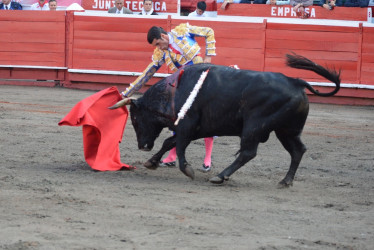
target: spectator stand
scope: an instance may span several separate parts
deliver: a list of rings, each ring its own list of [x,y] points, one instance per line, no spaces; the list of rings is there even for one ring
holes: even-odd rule
[[[66,10],[66,8],[72,4],[76,3],[77,4],[81,5],[82,0],[57,0],[57,10],[63,11],[61,10]],[[19,0],[20,4],[23,6],[23,10],[29,10],[31,9],[31,5],[37,2],[37,0]],[[99,0],[95,0],[97,1]]]
[[[182,16],[186,16],[190,13],[196,10],[197,3],[202,0],[180,0],[181,2],[181,14]],[[216,0],[205,0],[207,7],[205,13],[208,17],[216,17],[217,15],[217,7]]]

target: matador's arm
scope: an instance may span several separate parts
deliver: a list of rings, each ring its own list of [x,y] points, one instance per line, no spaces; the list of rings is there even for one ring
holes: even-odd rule
[[[129,97],[139,90],[148,82],[162,65],[164,63],[163,52],[160,50],[156,48],[154,51],[152,58],[152,61],[138,78],[132,83],[130,85],[125,91],[121,92],[122,97]]]
[[[216,43],[214,35],[214,30],[208,27],[188,26],[189,30],[188,32],[193,35],[198,36],[205,37],[206,43],[206,55],[209,56],[214,56],[216,55],[215,50],[216,49],[215,44]]]

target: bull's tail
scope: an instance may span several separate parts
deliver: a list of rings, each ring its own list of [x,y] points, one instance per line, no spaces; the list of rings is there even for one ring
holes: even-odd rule
[[[305,87],[310,91],[316,95],[326,97],[331,96],[335,94],[339,91],[340,87],[340,81],[341,83],[340,75],[341,71],[340,69],[338,73],[334,68],[333,70],[325,68],[302,56],[294,54],[292,55],[288,54],[286,55],[287,59],[287,65],[290,67],[300,69],[309,70],[314,72],[322,76],[328,80],[336,84],[336,85],[335,89],[331,92],[327,93],[321,93],[313,88],[309,83],[306,83]]]

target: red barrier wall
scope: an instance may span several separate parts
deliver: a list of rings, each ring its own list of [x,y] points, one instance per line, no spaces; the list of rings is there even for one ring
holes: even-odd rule
[[[346,27],[315,25],[297,25],[278,23],[267,23],[266,36],[266,42],[265,71],[280,71],[290,76],[297,77],[302,77],[312,81],[327,81],[312,72],[308,71],[302,71],[284,67],[284,54],[292,51],[298,54],[301,54],[321,65],[333,65],[334,67],[342,69],[342,77],[345,82],[355,83],[359,83],[358,72],[357,66],[358,62],[360,31],[360,27]]]
[[[359,81],[363,84],[368,84],[373,85],[374,83],[374,27],[363,27],[362,32],[361,51],[360,58],[361,56],[360,75],[361,81]]]
[[[70,22],[71,35],[70,40],[71,45],[68,65],[69,71],[65,86],[72,86],[80,88],[87,88],[102,89],[101,84],[108,82],[118,85],[131,83],[134,79],[133,74],[121,75],[120,71],[131,72],[142,72],[151,61],[151,58],[154,48],[146,41],[147,33],[151,25],[166,27],[168,22],[167,16],[159,16],[152,18],[137,16],[132,18],[112,16],[94,16],[74,15],[69,18],[74,20]],[[106,71],[115,71],[117,72],[97,73],[92,73],[86,74],[87,70]],[[162,67],[157,73],[168,73],[168,67]],[[148,84],[152,84],[158,81],[158,78],[154,78]],[[89,86],[78,82],[91,82]],[[125,88],[121,85],[120,88]]]
[[[236,22],[226,21],[224,24],[220,21],[216,21],[216,19],[209,19],[212,21],[198,20],[188,20],[190,25],[205,26],[211,27],[215,33],[217,57],[213,57],[212,62],[216,64],[227,65],[237,65],[241,68],[246,69],[263,71],[264,49],[265,36],[264,35],[265,27],[262,21],[249,23],[245,22]],[[175,18],[171,20],[171,29],[181,23],[186,22],[186,20]],[[197,38],[198,42],[202,45],[203,53],[205,53],[205,47],[204,49],[205,42],[203,38]]]
[[[326,80],[311,72],[286,68],[284,55],[292,51],[305,56],[322,65],[332,66],[342,70],[342,89],[336,97],[319,100],[312,96],[317,101],[324,102],[364,104],[374,105],[374,86],[374,56],[374,28],[372,24],[355,22],[323,23],[301,20],[293,24],[273,19],[245,19],[241,20],[212,18],[200,18],[189,19],[185,17],[158,16],[154,17],[133,16],[119,17],[104,13],[100,15],[86,13],[58,12],[56,16],[48,12],[25,12],[21,15],[15,11],[0,16],[0,26],[11,25],[13,31],[0,36],[0,41],[10,46],[2,46],[0,50],[0,84],[9,84],[9,80],[22,79],[32,79],[40,85],[47,84],[36,80],[47,80],[59,82],[66,87],[90,89],[102,89],[116,84],[122,90],[138,76],[151,61],[153,48],[146,40],[147,32],[152,25],[162,26],[169,31],[183,21],[195,25],[212,27],[215,32],[217,56],[211,61],[216,64],[229,65],[237,64],[241,69],[281,72],[292,77],[299,77],[322,86],[316,86],[323,91]],[[148,84],[150,86],[171,71],[164,65]],[[199,43],[203,46],[204,42],[203,38],[198,38]],[[355,101],[347,100],[357,97]],[[25,83],[17,80],[17,84]]]
[[[51,12],[39,15],[34,12],[24,11],[1,11],[0,18],[1,35],[0,36],[0,79],[5,79],[9,80],[18,79],[59,80],[63,80],[66,67],[65,58],[65,12],[59,12],[55,13]],[[14,84],[36,84],[36,81],[21,81],[11,82]],[[39,84],[48,86],[56,84],[53,82],[40,81]]]

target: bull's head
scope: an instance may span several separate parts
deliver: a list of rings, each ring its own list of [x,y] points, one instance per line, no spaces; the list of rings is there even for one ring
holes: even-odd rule
[[[126,98],[113,105],[110,109],[118,108],[124,105],[130,105],[130,115],[132,123],[136,133],[138,143],[138,147],[140,150],[149,151],[153,148],[154,142],[161,132],[164,126],[162,126],[154,112],[153,112],[143,104],[142,99],[143,98],[135,99]]]

